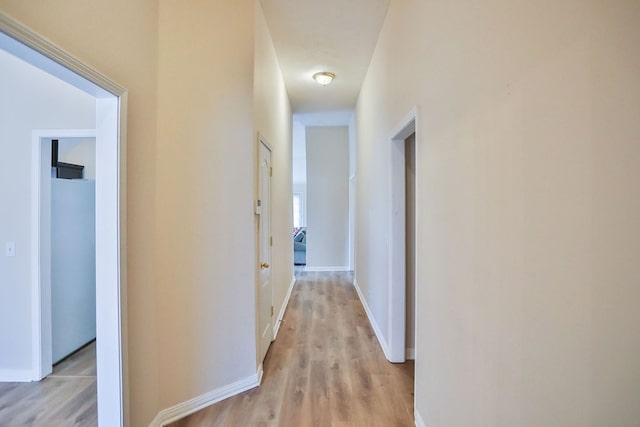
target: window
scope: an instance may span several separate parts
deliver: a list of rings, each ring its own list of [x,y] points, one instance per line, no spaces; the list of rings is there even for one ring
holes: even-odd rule
[[[297,228],[304,226],[304,198],[303,193],[293,193],[293,227]]]

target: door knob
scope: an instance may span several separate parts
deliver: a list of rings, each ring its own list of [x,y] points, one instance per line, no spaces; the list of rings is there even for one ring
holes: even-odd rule
[[[262,269],[266,269],[269,268],[269,263],[267,262],[262,262],[260,265],[260,266]]]

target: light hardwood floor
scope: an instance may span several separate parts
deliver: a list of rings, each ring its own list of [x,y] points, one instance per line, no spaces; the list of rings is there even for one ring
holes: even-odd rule
[[[277,340],[272,344],[265,360],[263,381],[260,387],[213,405],[175,423],[171,427],[221,426],[238,427],[253,426],[320,427],[373,426],[387,427],[414,426],[413,401],[414,363],[391,364],[385,358],[352,285],[352,273],[314,273],[296,269],[297,280]]]
[[[52,374],[40,382],[22,383],[0,383],[0,427],[70,427],[74,426],[88,427],[97,426],[95,343],[94,341],[55,366]]]

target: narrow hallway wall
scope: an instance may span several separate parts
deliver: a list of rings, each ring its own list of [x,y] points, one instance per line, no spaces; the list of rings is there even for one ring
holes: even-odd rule
[[[256,374],[255,311],[255,227],[253,206],[255,179],[256,140],[254,130],[253,82],[254,60],[254,2],[206,2],[192,3],[161,1],[159,16],[158,130],[156,164],[156,258],[159,342],[160,406],[165,409]]]
[[[640,202],[637,185],[640,180],[640,58],[637,47],[640,36],[640,3],[631,1],[540,1],[535,3],[488,0],[472,3],[410,0],[392,1],[357,106],[358,136],[357,281],[382,331],[387,334],[389,195],[387,150],[389,133],[417,105],[418,254],[416,400],[418,425],[495,427],[580,426],[635,426],[640,418],[640,333],[633,325],[640,324],[640,265],[634,256],[640,252]]]

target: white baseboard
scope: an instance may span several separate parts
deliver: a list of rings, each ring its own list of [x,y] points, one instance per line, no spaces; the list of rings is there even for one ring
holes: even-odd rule
[[[387,360],[391,360],[390,357],[390,353],[388,345],[376,322],[362,293],[358,285],[357,280],[354,279],[354,283],[353,284],[355,288],[359,298],[363,306],[375,334]]]
[[[258,383],[257,386],[260,386],[262,382],[263,374],[264,374],[263,363],[261,363],[258,368],[257,373]]]
[[[29,382],[33,381],[34,377],[32,370],[28,369],[29,370],[0,370],[0,382]]]
[[[273,336],[275,340],[279,331],[284,315],[287,306],[289,302],[292,291],[295,284],[296,279],[294,274],[291,280],[286,296],[283,302],[277,317],[276,319]]]
[[[426,427],[426,425],[420,413],[416,410],[414,410],[415,424],[416,427]]]
[[[261,381],[263,372],[261,364],[256,374],[228,385],[218,388],[172,407],[160,411],[148,427],[161,427],[174,422],[202,409],[206,407],[243,392],[259,386]]]
[[[339,266],[317,267],[311,267],[307,266],[305,270],[308,272],[342,272],[351,271],[350,267],[348,266]]]
[[[405,353],[405,359],[410,360],[415,360],[415,348],[406,348]]]

